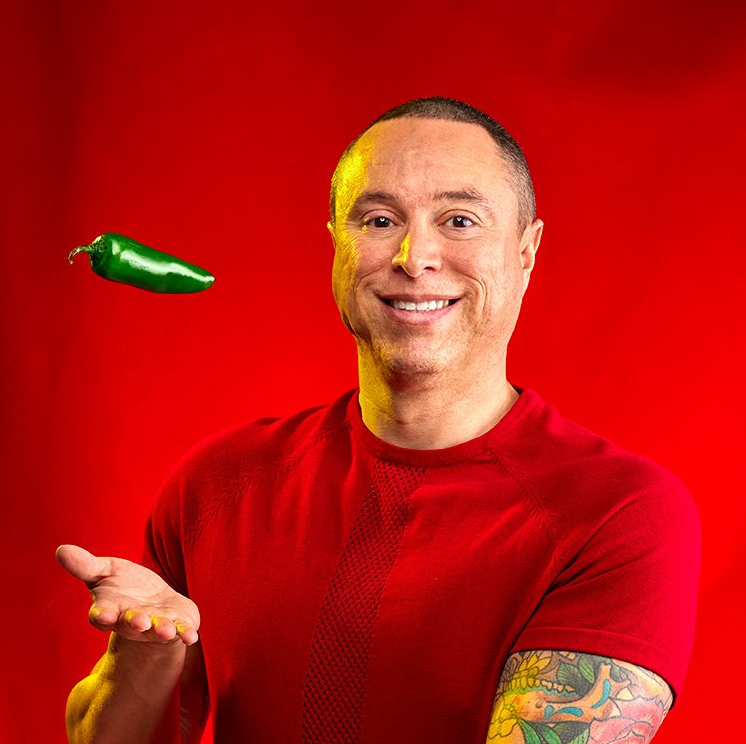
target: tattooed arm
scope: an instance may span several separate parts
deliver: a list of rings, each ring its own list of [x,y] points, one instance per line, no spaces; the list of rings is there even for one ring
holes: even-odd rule
[[[672,694],[666,682],[655,674],[641,667],[606,657],[563,651],[528,651],[512,654],[506,662],[497,691],[487,740],[489,744],[648,744],[672,704]]]

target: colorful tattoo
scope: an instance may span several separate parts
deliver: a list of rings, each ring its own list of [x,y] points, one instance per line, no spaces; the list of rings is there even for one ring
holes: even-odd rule
[[[672,696],[669,687],[662,678],[640,667],[610,658],[580,653],[553,651],[513,653],[506,662],[496,696],[487,741],[502,744],[648,744],[671,706]]]

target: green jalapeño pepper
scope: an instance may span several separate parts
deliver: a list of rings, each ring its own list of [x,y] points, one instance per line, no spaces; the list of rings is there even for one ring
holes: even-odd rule
[[[92,270],[103,278],[159,293],[194,293],[210,288],[215,278],[206,270],[141,244],[134,240],[114,233],[106,233],[97,237],[90,245],[77,247],[69,255],[68,259],[71,264],[74,256],[81,252],[89,253]]]

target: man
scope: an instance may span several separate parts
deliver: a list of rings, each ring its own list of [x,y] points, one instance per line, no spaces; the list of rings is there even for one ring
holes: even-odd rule
[[[521,150],[500,125],[467,104],[437,97],[403,104],[377,120],[346,150],[333,177],[330,228],[335,250],[333,288],[342,318],[357,340],[361,388],[326,406],[283,420],[263,420],[215,437],[186,458],[163,491],[147,528],[145,567],[64,545],[58,553],[61,564],[93,590],[92,624],[111,633],[107,654],[69,696],[67,729],[72,742],[170,741],[180,724],[183,741],[198,742],[208,710],[212,709],[217,742],[516,742],[521,744],[650,741],[680,687],[690,650],[699,549],[698,523],[690,500],[670,474],[563,419],[534,393],[508,384],[505,353],[536,258],[543,226],[536,218],[531,182]]]

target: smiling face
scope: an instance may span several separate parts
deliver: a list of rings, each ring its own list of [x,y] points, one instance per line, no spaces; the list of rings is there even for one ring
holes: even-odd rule
[[[357,339],[361,368],[372,363],[388,380],[393,376],[447,374],[503,374],[507,345],[515,325],[540,239],[542,223],[538,220],[518,234],[518,199],[510,186],[507,167],[494,141],[484,129],[476,124],[428,119],[404,118],[380,122],[365,133],[347,155],[338,175],[334,224],[329,224],[335,247],[333,290],[342,318]]]

